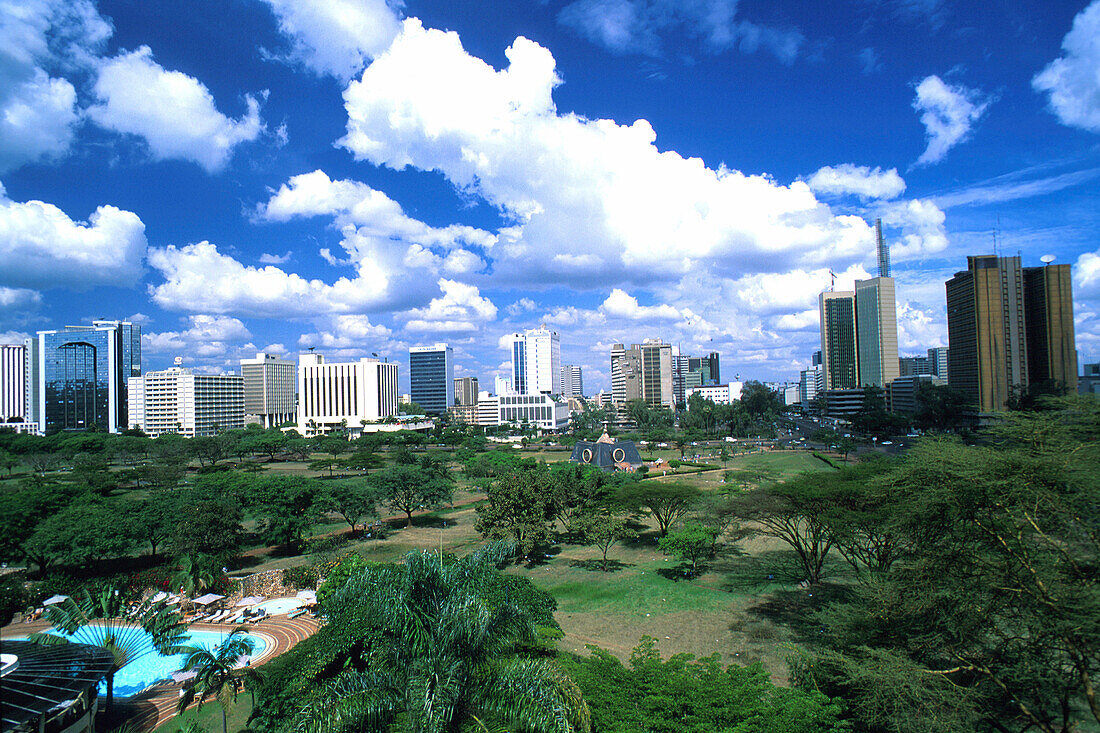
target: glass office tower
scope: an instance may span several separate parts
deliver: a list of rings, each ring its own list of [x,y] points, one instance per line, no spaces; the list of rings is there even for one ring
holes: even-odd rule
[[[439,415],[444,413],[454,405],[453,386],[454,382],[453,349],[442,343],[431,346],[410,348],[410,394],[412,401],[422,407],[427,414]]]

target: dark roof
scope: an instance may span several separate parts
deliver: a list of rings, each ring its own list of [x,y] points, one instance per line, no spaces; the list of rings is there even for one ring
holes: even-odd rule
[[[633,441],[625,441],[605,442],[601,440],[596,442],[578,441],[575,445],[570,460],[577,463],[597,466],[603,470],[610,472],[620,468],[627,470],[632,470],[642,465],[643,461]]]
[[[102,647],[74,643],[55,645],[44,645],[26,641],[4,640],[2,646],[3,655],[14,655],[18,658],[17,665],[0,679],[0,731],[11,731],[49,711],[68,704],[90,688],[94,688],[112,669],[114,658],[110,651]]]

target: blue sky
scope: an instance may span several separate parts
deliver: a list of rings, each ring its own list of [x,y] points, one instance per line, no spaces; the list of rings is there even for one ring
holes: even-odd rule
[[[143,323],[146,369],[167,367],[177,355],[196,368],[221,372],[259,349],[293,355],[310,345],[334,359],[380,353],[407,365],[408,346],[446,341],[456,348],[457,372],[491,381],[507,360],[500,337],[544,322],[561,332],[563,361],[584,366],[587,392],[608,386],[609,344],[660,336],[688,353],[721,352],[725,378],[794,379],[818,344],[816,296],[835,271],[838,289],[874,272],[873,220],[881,216],[893,251],[903,355],[946,344],[943,283],[974,253],[1018,253],[1032,266],[1046,253],[1074,266],[1078,348],[1082,362],[1100,359],[1100,2],[974,3],[957,0],[860,0],[825,3],[749,0],[593,0],[553,1],[207,0],[0,0],[0,341],[96,317],[132,318]]]

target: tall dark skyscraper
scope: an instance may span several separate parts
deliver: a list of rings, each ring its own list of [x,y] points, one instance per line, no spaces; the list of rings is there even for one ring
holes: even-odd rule
[[[454,403],[454,381],[453,350],[444,343],[431,346],[410,348],[410,398],[428,413],[436,415],[445,413]]]
[[[1076,391],[1077,369],[1072,307],[1071,274],[1069,265],[1050,265],[1039,268],[1022,268],[1020,257],[968,256],[968,269],[955,275],[946,285],[949,345],[948,356],[948,377],[950,385],[968,395],[982,412],[1001,411],[1014,390],[1045,382],[1059,382],[1071,391]]]

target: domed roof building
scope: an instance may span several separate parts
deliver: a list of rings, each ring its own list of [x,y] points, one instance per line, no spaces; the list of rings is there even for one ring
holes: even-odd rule
[[[607,472],[622,471],[633,471],[642,466],[643,461],[633,441],[615,441],[606,432],[595,442],[579,441],[575,444],[570,461],[584,465],[594,465]]]

